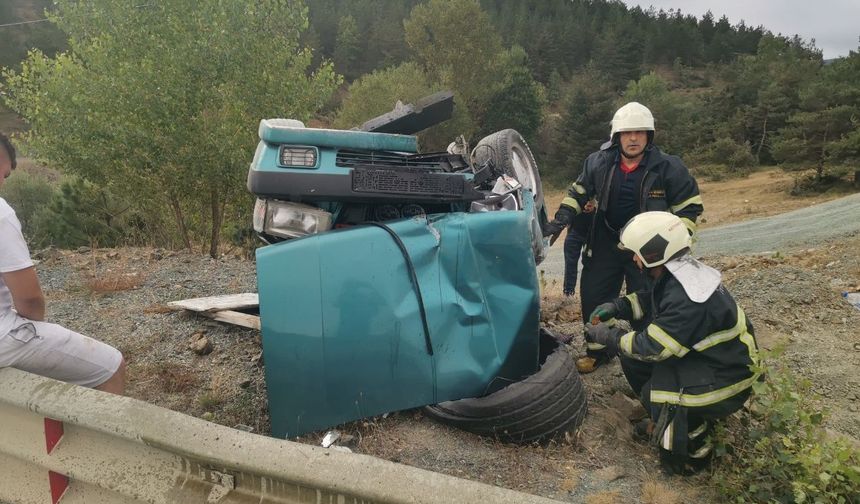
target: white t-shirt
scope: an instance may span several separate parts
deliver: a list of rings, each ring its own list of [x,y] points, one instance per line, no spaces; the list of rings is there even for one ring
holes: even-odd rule
[[[0,273],[5,273],[17,271],[33,266],[27,245],[21,231],[21,225],[14,211],[3,198],[0,198]],[[0,337],[5,336],[11,329],[16,316],[13,307],[11,293],[0,275]]]

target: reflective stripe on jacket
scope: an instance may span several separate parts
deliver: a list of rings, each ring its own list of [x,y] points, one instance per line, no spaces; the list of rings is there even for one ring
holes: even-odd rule
[[[714,405],[749,388],[758,377],[749,366],[758,363],[758,353],[752,325],[725,287],[720,285],[704,303],[697,303],[690,300],[679,281],[667,270],[656,282],[652,290],[634,293],[622,298],[620,318],[631,320],[650,320],[650,324],[641,332],[630,332],[622,336],[619,343],[620,351],[631,358],[654,363],[650,400],[652,404],[668,404],[693,408]]]

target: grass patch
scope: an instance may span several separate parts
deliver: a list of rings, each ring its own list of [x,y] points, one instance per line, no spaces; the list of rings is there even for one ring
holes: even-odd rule
[[[760,368],[767,380],[754,383],[754,394],[748,409],[719,426],[716,434],[718,463],[710,481],[723,502],[746,503],[860,503],[860,452],[846,440],[829,435],[823,426],[827,412],[821,410],[808,380],[796,377],[778,358],[780,352],[776,351],[767,355],[767,365]]]
[[[143,284],[146,278],[145,274],[141,272],[127,272],[117,271],[115,272],[107,272],[100,275],[89,278],[84,283],[85,287],[93,294],[101,294],[126,291],[138,288]]]

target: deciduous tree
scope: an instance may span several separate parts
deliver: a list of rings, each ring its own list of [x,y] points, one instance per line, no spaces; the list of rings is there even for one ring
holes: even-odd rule
[[[7,103],[27,120],[31,128],[27,140],[33,155],[137,203],[170,207],[178,234],[186,245],[206,236],[210,255],[217,255],[224,215],[230,206],[250,204],[243,182],[256,141],[256,125],[262,117],[290,117],[306,121],[329,97],[340,81],[329,64],[310,69],[311,51],[298,45],[301,32],[307,28],[306,8],[298,0],[259,0],[251,3],[240,0],[180,0],[144,3],[128,0],[103,0],[96,2],[58,0],[54,23],[69,36],[70,51],[51,59],[39,52],[31,53],[19,72],[5,71]]]

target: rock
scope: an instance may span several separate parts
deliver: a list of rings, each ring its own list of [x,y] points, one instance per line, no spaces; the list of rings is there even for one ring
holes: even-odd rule
[[[213,348],[211,343],[201,330],[193,334],[189,343],[188,348],[198,355],[206,355],[212,352]]]
[[[238,424],[234,426],[235,429],[246,432],[254,432],[254,427],[243,424]]]
[[[91,248],[86,246],[82,246],[77,249],[76,250],[77,253],[82,254],[87,253],[91,251]]]
[[[202,419],[207,421],[211,421],[213,420],[215,416],[214,413],[207,411],[208,412],[204,412],[201,416]]]
[[[594,477],[597,479],[606,483],[612,482],[625,476],[625,472],[624,469],[618,466],[613,465],[598,470],[594,472]]]
[[[575,363],[577,369],[580,373],[585,374],[593,372],[596,369],[594,365],[596,361],[596,359],[589,357],[582,357],[577,359]]]
[[[250,386],[251,382],[251,380],[249,379],[244,379],[243,381],[242,379],[239,383],[240,388],[245,389],[246,389]]]
[[[107,258],[111,259],[115,259],[119,257],[119,252],[115,250],[112,251],[107,253],[106,256]]]
[[[251,358],[251,363],[256,366],[261,367],[262,367],[264,363],[263,353],[262,351],[258,353],[258,354]]]

